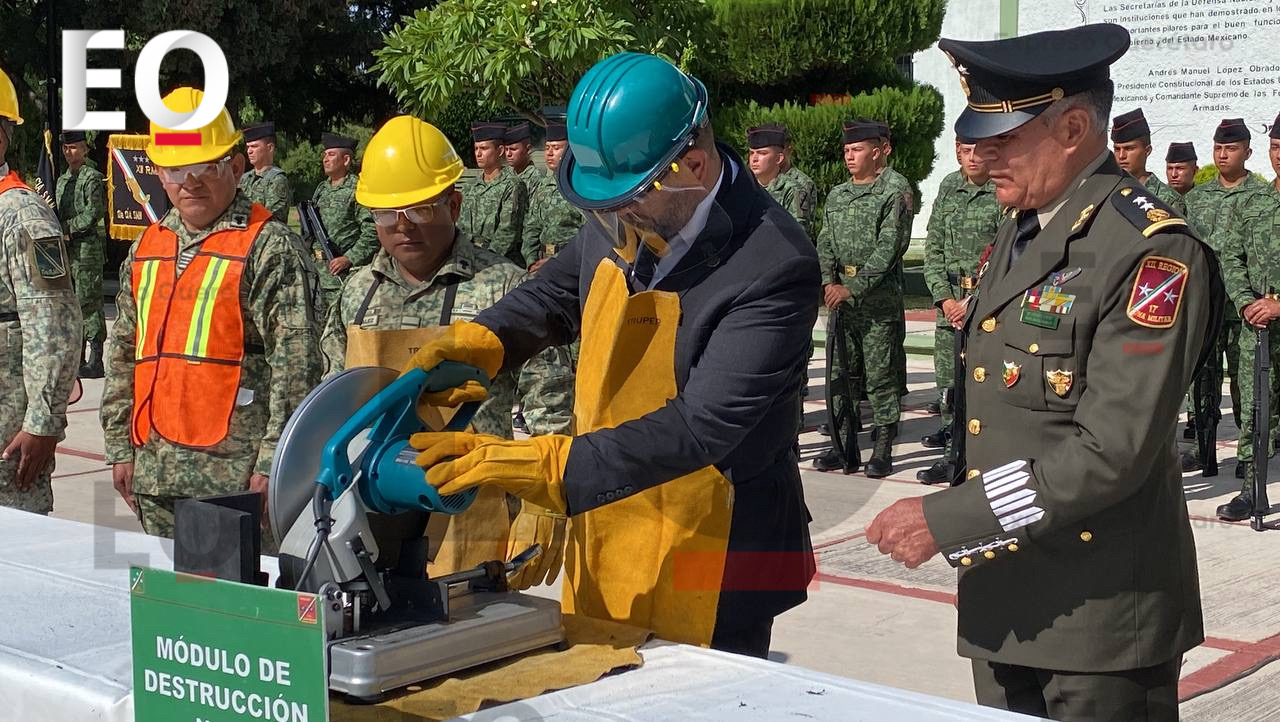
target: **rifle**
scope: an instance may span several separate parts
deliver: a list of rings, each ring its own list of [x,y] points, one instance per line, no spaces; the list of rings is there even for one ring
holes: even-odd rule
[[[1222,417],[1220,407],[1222,376],[1221,358],[1215,347],[1215,352],[1196,376],[1193,386],[1193,413],[1198,451],[1202,466],[1202,477],[1217,476],[1218,468],[1215,445],[1218,425]]]
[[[320,248],[326,262],[331,262],[336,258],[344,256],[344,252],[333,242],[321,220],[314,201],[305,200],[298,203],[299,218],[302,232],[302,239],[308,246]]]
[[[1268,327],[1256,329],[1253,410],[1254,425],[1252,443],[1253,450],[1252,479],[1253,505],[1251,527],[1256,531],[1264,531],[1263,520],[1270,508],[1266,489],[1270,439],[1270,356]]]
[[[860,452],[857,435],[861,425],[859,402],[853,393],[852,365],[842,325],[846,304],[842,303],[828,315],[826,366],[826,386],[828,419],[833,447],[844,463],[845,474],[856,472],[860,465]],[[834,388],[836,368],[841,370],[842,384],[838,394]],[[844,399],[843,408],[837,411],[835,401],[838,395],[842,395]]]

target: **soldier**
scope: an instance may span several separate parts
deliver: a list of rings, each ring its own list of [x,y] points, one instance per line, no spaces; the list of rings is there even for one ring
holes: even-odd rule
[[[513,170],[503,165],[504,157],[503,145],[506,131],[503,125],[492,123],[477,123],[472,125],[475,158],[482,175],[462,188],[463,202],[458,226],[470,236],[476,244],[505,257],[523,268],[527,267],[522,250],[522,233],[528,206],[528,189]]]
[[[1251,135],[1243,119],[1222,119],[1214,134],[1214,161],[1219,173],[1216,179],[1197,185],[1185,195],[1186,218],[1202,239],[1216,251],[1222,252],[1222,240],[1240,221],[1234,210],[1240,200],[1253,194],[1256,190],[1268,188],[1268,184],[1254,176],[1245,166],[1251,155]],[[1233,414],[1238,429],[1242,424],[1241,381],[1238,371],[1241,321],[1235,306],[1226,303],[1224,323],[1218,338],[1218,360],[1225,356]],[[1202,468],[1198,450],[1195,446],[1181,453],[1183,471],[1192,471]],[[1252,448],[1237,448],[1236,478],[1245,479],[1246,468],[1252,457]]]
[[[848,347],[858,349],[864,362],[865,386],[872,407],[875,442],[873,453],[866,466],[867,477],[880,478],[892,473],[892,449],[900,415],[899,385],[905,377],[904,358],[894,349],[901,346],[898,325],[903,318],[902,277],[899,272],[902,226],[910,223],[910,210],[900,189],[890,185],[889,177],[881,172],[879,130],[874,123],[854,122],[844,124],[844,159],[852,179],[834,188],[827,197],[818,245],[826,308],[834,309],[843,302],[849,306],[844,327],[835,331],[845,333]],[[842,468],[845,464],[833,448],[814,462],[814,468],[825,471]],[[833,395],[832,403],[839,406],[857,401]],[[848,369],[833,369],[834,376],[850,373]]]
[[[200,131],[200,145],[159,145],[155,135],[170,132],[152,123],[147,155],[155,166],[172,206],[164,218],[146,229],[121,266],[116,318],[107,348],[107,373],[101,408],[107,462],[112,465],[114,487],[139,517],[146,534],[172,537],[175,502],[179,499],[249,490],[265,493],[276,445],[287,419],[320,377],[319,343],[313,298],[315,275],[311,257],[297,236],[264,207],[237,191],[236,179],[243,170],[240,135],[225,109]],[[190,112],[199,106],[203,93],[181,86],[164,99],[174,112]]]
[[[548,172],[541,177],[541,187],[530,197],[538,199],[530,204],[523,236],[523,257],[530,262],[529,270],[534,273],[551,257],[576,236],[584,221],[582,212],[570,204],[559,190],[558,169],[568,144],[566,126],[560,122],[551,122],[547,124],[544,149]]]
[[[1198,169],[1196,151],[1192,142],[1174,142],[1169,145],[1166,156],[1166,170],[1167,184],[1180,196],[1184,196],[1195,186],[1195,176]],[[1180,197],[1180,201],[1185,207],[1185,202]]]
[[[790,142],[789,132],[786,126],[778,123],[771,123],[748,129],[749,163],[751,170],[762,187],[805,228],[812,238],[814,216],[817,202],[816,193],[812,182],[795,169],[783,170],[783,165]]]
[[[46,515],[54,508],[51,476],[55,466],[55,446],[65,435],[67,402],[75,379],[77,357],[69,352],[82,340],[81,311],[72,287],[71,270],[58,219],[53,210],[10,169],[5,157],[13,138],[15,126],[22,123],[16,91],[8,75],[0,69],[0,445],[0,505]]]
[[[992,242],[1003,216],[984,162],[975,150],[976,146],[971,139],[957,137],[963,168],[949,175],[960,175],[959,181],[949,177],[943,180],[943,186],[953,188],[948,194],[937,196],[929,219],[924,264],[924,277],[938,311],[935,333],[934,359],[936,382],[945,402],[941,404],[942,426],[938,432],[922,439],[925,448],[950,447],[951,408],[944,393],[954,385],[956,329],[960,327],[977,285],[979,261],[984,249]],[[951,481],[955,471],[947,460],[949,454],[928,468],[917,473],[917,479],[928,484]]]
[[[813,222],[816,217],[816,207],[818,195],[818,191],[814,182],[810,177],[794,165],[796,153],[793,140],[788,131],[787,136],[787,142],[781,161],[781,173],[793,178],[798,194],[810,199],[814,209],[809,213],[810,223],[805,229],[810,233],[810,238],[816,240],[816,233],[813,227]]]
[[[997,41],[939,41],[956,67],[969,105],[957,119],[956,133],[976,138],[1002,204],[1012,208],[1016,222],[1002,224],[966,321],[967,482],[938,492],[897,502],[879,514],[867,529],[867,541],[912,569],[938,553],[960,572],[957,601],[960,655],[971,658],[978,703],[1055,720],[1176,720],[1181,655],[1204,640],[1194,541],[1173,448],[1179,394],[1208,352],[1224,296],[1212,253],[1175,212],[1124,172],[1106,148],[1113,87],[1108,68],[1129,47],[1129,33],[1117,24],[1097,24]]]
[[[62,150],[68,167],[56,182],[56,198],[64,232],[69,237],[68,248],[71,256],[76,294],[79,300],[83,319],[83,344],[88,346],[77,376],[83,378],[103,378],[103,347],[106,331],[103,309],[103,269],[105,262],[105,235],[100,231],[106,208],[105,177],[87,162],[88,145],[83,130],[62,133]]]
[[[370,141],[356,199],[372,208],[381,248],[369,265],[355,271],[330,309],[321,343],[329,375],[351,366],[378,365],[402,369],[417,346],[455,320],[469,321],[527,278],[527,272],[494,253],[475,246],[464,232],[454,228],[462,199],[454,185],[464,172],[461,160],[440,130],[416,118],[402,115],[389,121]],[[466,569],[495,558],[508,558],[538,541],[550,552],[521,575],[521,588],[554,579],[559,569],[559,544],[563,544],[565,517],[525,502],[509,554],[506,544],[510,522],[504,493],[494,487],[465,513],[465,525],[443,531],[444,541],[434,559],[436,575]],[[539,395],[526,395],[528,420],[535,434],[572,434],[572,380],[564,347],[552,347],[523,366],[534,376],[556,383],[555,389],[544,383]],[[511,409],[517,395],[515,369],[496,375],[472,423],[477,432],[513,439]],[[540,526],[548,536],[528,539],[528,531]]]
[[[909,213],[908,221],[900,226],[900,234],[898,256],[899,262],[897,271],[900,285],[905,289],[905,273],[901,262],[910,245],[913,218],[915,213],[915,200],[913,187],[908,179],[896,169],[887,164],[893,149],[890,125],[882,121],[873,121],[878,129],[881,152],[879,163],[879,173],[885,175],[891,189],[902,194]],[[895,349],[898,359],[894,365],[902,370],[899,382],[899,395],[904,398],[908,392],[906,374],[905,340],[906,336],[906,327],[905,316],[901,316],[897,324],[899,339]],[[940,413],[939,401],[935,399],[927,408],[929,413]]]
[[[287,224],[292,197],[291,185],[284,171],[275,165],[276,139],[274,123],[270,121],[246,126],[243,130],[247,155],[251,168],[240,177],[239,187],[250,201],[265,206],[280,223]]]
[[[1151,141],[1151,131],[1141,108],[1114,117],[1111,131],[1111,137],[1114,153],[1121,168],[1135,177],[1152,193],[1163,202],[1177,210],[1181,216],[1186,214],[1181,195],[1174,191],[1154,174],[1147,170],[1147,162],[1152,150]]]
[[[1272,183],[1272,188],[1275,192],[1280,193],[1280,115],[1278,115],[1273,124],[1269,133],[1269,157],[1273,172],[1276,176]]]
[[[344,254],[326,263],[323,250],[318,247],[310,249],[315,256],[320,286],[326,307],[332,304],[342,284],[341,277],[354,266],[363,266],[371,260],[379,247],[373,219],[368,210],[354,199],[358,177],[353,168],[356,143],[355,139],[327,132],[321,135],[324,148],[322,162],[326,180],[318,184],[312,197],[322,222],[331,240]]]
[[[531,158],[532,149],[530,125],[525,121],[506,129],[503,139],[503,154],[507,164],[526,186],[530,207],[535,199],[535,190],[541,187],[541,181],[546,172],[536,167]]]
[[[1222,249],[1219,255],[1229,300],[1249,328],[1240,334],[1238,343],[1241,417],[1239,426],[1238,457],[1243,457],[1246,476],[1240,494],[1217,508],[1217,516],[1224,521],[1240,521],[1250,517],[1253,506],[1253,476],[1256,471],[1253,456],[1254,417],[1251,412],[1254,394],[1259,392],[1254,383],[1256,338],[1252,328],[1269,328],[1272,334],[1269,348],[1271,356],[1271,422],[1272,438],[1268,439],[1268,454],[1273,453],[1274,433],[1278,427],[1275,381],[1276,369],[1280,367],[1280,323],[1280,268],[1280,195],[1267,186],[1239,200],[1235,213],[1238,219],[1221,235]]]

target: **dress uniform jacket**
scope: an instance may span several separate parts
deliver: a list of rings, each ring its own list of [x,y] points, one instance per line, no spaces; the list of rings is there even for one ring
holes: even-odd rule
[[[576,437],[565,465],[564,486],[569,514],[578,514],[712,465],[732,482],[734,493],[724,588],[718,600],[717,629],[770,618],[802,602],[814,570],[797,457],[799,389],[819,299],[820,279],[815,249],[798,223],[760,188],[744,165],[727,147],[719,145],[726,172],[716,199],[732,223],[731,233],[716,235],[709,230],[699,235],[677,266],[653,287],[680,294],[682,314],[675,340],[676,397],[658,410],[631,421]],[[609,240],[589,225],[532,278],[475,319],[495,332],[505,348],[504,368],[512,368],[547,346],[566,344],[577,337],[592,280],[603,258],[622,264]],[[749,578],[750,584],[731,584],[734,579]],[[731,181],[730,164],[738,167]]]
[[[1003,223],[967,318],[967,482],[924,498],[926,520],[945,558],[958,569],[959,654],[970,658],[1060,671],[1103,672],[1143,668],[1166,662],[1204,640],[1194,542],[1183,495],[1174,431],[1181,398],[1221,319],[1223,294],[1215,257],[1178,216],[1109,158],[1074,191],[1010,266],[1017,223]]]

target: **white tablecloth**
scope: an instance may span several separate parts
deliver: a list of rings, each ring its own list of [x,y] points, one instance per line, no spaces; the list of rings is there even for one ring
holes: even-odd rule
[[[0,507],[0,657],[0,722],[133,722],[128,579],[129,565],[172,568],[171,542],[139,534],[29,514]],[[474,720],[532,720],[556,714],[556,720],[787,719],[889,720],[1002,720],[1027,719],[974,706],[819,673],[802,668],[680,645],[660,643],[644,650],[645,666],[584,686],[477,713]],[[263,570],[275,574],[275,559],[263,557]]]

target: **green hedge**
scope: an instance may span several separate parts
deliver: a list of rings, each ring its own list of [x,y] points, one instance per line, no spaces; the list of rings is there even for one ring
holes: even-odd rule
[[[1199,168],[1194,177],[1194,184],[1199,185],[1217,178],[1219,174],[1217,167],[1213,163]],[[1265,183],[1271,183],[1262,173],[1256,172],[1251,173],[1259,180]]]
[[[806,77],[817,68],[841,67],[856,71],[867,65],[928,48],[938,39],[946,6],[945,0],[709,0],[721,40],[716,49],[716,67],[699,69],[723,82],[753,85],[777,85]]]
[[[894,149],[890,163],[916,185],[930,174],[934,160],[934,141],[942,131],[943,105],[941,94],[930,86],[920,85],[907,90],[885,87],[855,95],[848,105],[803,106],[791,103],[764,107],[752,101],[712,110],[717,136],[741,152],[746,153],[746,129],[766,122],[785,122],[791,133],[796,153],[795,165],[813,178],[824,198],[831,188],[849,178],[843,162],[842,126],[845,121],[863,117],[883,120],[889,123],[893,133]]]

